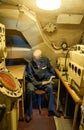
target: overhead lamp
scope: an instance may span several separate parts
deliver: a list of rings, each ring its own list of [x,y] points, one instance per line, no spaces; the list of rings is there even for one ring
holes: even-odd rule
[[[61,0],[36,0],[36,3],[37,7],[41,8],[39,9],[50,10],[54,10],[60,8],[61,4]]]

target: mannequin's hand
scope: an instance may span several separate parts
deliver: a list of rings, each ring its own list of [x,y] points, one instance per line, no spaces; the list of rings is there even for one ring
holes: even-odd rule
[[[48,80],[44,81],[42,81],[42,85],[46,85],[51,82],[49,81],[51,80],[46,81]]]
[[[55,79],[55,76],[51,76],[50,79],[51,82],[54,77]]]
[[[47,80],[42,82],[42,85],[47,85],[48,83],[52,83],[52,79],[56,77],[55,76],[51,76],[49,80],[47,82]]]

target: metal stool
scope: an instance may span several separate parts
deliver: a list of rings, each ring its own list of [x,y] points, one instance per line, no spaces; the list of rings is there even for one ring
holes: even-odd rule
[[[41,96],[45,94],[46,92],[42,90],[38,90],[38,88],[35,92],[36,95],[37,93],[38,97],[38,104],[39,112],[41,115]]]

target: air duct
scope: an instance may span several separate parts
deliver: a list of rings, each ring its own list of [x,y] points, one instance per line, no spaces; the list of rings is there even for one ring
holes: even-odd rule
[[[78,15],[72,14],[60,14],[57,18],[57,22],[55,23],[60,24],[80,24],[83,18],[83,15],[79,14]]]

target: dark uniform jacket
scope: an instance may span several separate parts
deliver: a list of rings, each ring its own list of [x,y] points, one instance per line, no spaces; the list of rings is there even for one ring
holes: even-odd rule
[[[49,80],[51,75],[57,76],[55,74],[55,70],[54,72],[53,68],[50,63],[49,59],[45,57],[42,57],[40,60],[36,61],[32,59],[29,64],[28,67],[27,72],[28,76],[28,80],[30,80],[27,82],[32,82],[33,85],[37,87],[41,88],[42,84],[42,81],[47,80]]]

